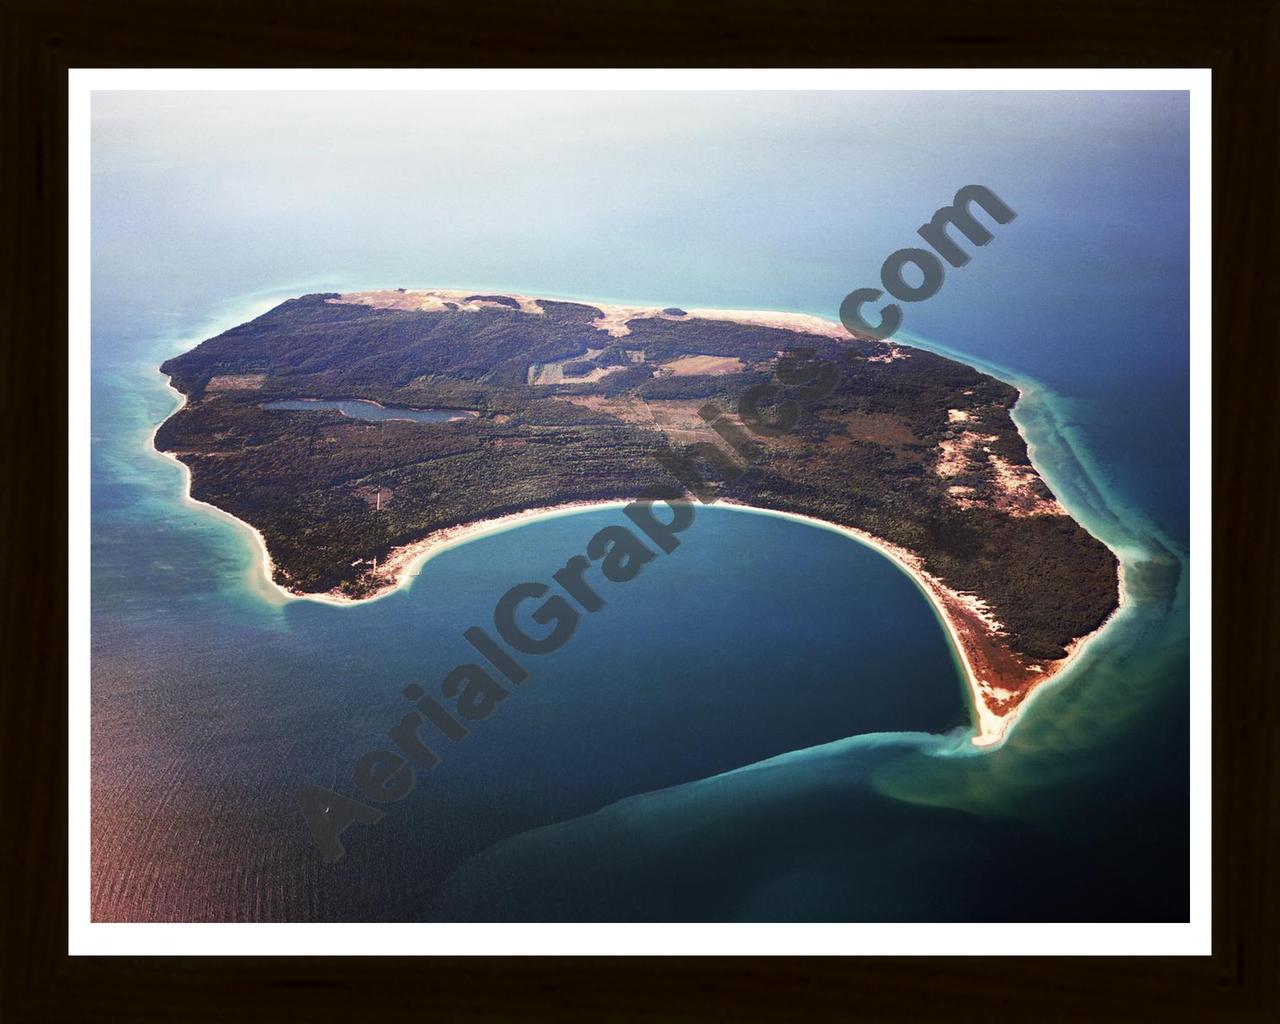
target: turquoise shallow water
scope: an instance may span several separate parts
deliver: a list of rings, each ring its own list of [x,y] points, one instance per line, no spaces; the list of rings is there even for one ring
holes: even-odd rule
[[[140,837],[166,868],[146,904],[161,916],[252,916],[236,886],[275,892],[268,916],[413,916],[435,884],[472,853],[533,827],[593,812],[620,798],[696,780],[785,752],[868,731],[964,732],[968,724],[963,682],[929,604],[908,578],[880,555],[835,533],[728,508],[699,508],[677,551],[654,560],[633,582],[603,585],[604,609],[583,618],[568,645],[551,656],[524,659],[531,676],[463,743],[436,745],[444,761],[375,827],[348,833],[348,858],[330,868],[322,891],[298,875],[316,859],[294,793],[305,782],[352,793],[352,767],[408,709],[398,690],[416,680],[436,688],[447,669],[476,657],[461,636],[471,624],[490,628],[494,603],[509,587],[525,580],[546,580],[602,526],[628,522],[617,508],[555,517],[445,551],[425,563],[412,585],[385,599],[352,608],[281,600],[263,587],[257,549],[248,531],[200,507],[179,505],[182,471],[145,448],[161,387],[125,377],[100,381],[94,405],[110,424],[136,423],[98,446],[101,471],[116,483],[95,493],[95,763],[106,846],[134,859]],[[222,802],[239,816],[226,834],[208,816]],[[105,896],[113,912],[130,912]]]
[[[397,692],[411,681],[430,682],[473,655],[460,636],[470,624],[489,625],[495,599],[517,581],[546,579],[601,526],[627,521],[614,509],[547,519],[445,551],[425,564],[412,585],[383,600],[350,608],[283,600],[266,583],[250,531],[182,498],[183,471],[150,448],[150,433],[176,402],[154,367],[163,351],[95,376],[93,603],[96,912],[106,919],[940,919],[1039,917],[1078,911],[1083,890],[1123,889],[1101,917],[1164,913],[1172,880],[1133,870],[1134,845],[1152,846],[1151,820],[1177,806],[1185,695],[1166,683],[1186,666],[1174,626],[1186,612],[1181,559],[1131,516],[1119,519],[1059,431],[1052,400],[1029,384],[1018,418],[1057,490],[1087,524],[1126,556],[1128,603],[1063,681],[1038,696],[1003,749],[977,756],[967,744],[968,710],[955,658],[927,600],[891,561],[837,533],[736,509],[699,507],[679,549],[605,592],[606,608],[583,619],[567,647],[529,666],[532,677],[464,742],[440,750],[445,760],[375,827],[352,826],[344,860],[328,866],[316,857],[295,799],[304,782],[352,794],[351,767],[408,708]],[[1007,899],[993,903],[981,883],[998,861]],[[1066,874],[1049,893],[1036,882],[1046,872]],[[1098,856],[1121,840],[1130,856]]]
[[[431,911],[445,918],[519,919],[770,920],[1186,920],[1188,561],[1153,521],[1101,486],[1068,419],[1070,406],[1031,380],[982,364],[1024,389],[1015,419],[1034,449],[1038,466],[1075,515],[1122,556],[1125,574],[1125,605],[1064,675],[1034,696],[1007,741],[994,751],[977,753],[950,738],[901,734],[855,736],[783,755],[689,785],[634,797],[580,819],[548,826],[499,844],[469,862],[437,893]],[[911,340],[949,355],[958,354],[920,339]]]
[[[450,124],[467,124],[469,143],[370,132],[380,116],[438,116],[429,96],[365,106],[331,97],[314,110],[158,95],[95,101],[92,401],[93,907],[99,919],[226,920],[576,919],[1185,920],[1187,913],[1188,590],[1185,191],[1185,103],[1174,97],[1065,95],[1034,102],[1025,97],[701,97],[676,105],[622,98],[612,126],[580,136],[546,97],[512,97],[500,109],[464,97],[449,101]],[[701,509],[682,546],[615,590],[561,651],[531,665],[531,678],[376,826],[352,826],[346,859],[327,866],[312,849],[294,795],[302,782],[349,790],[351,768],[406,708],[400,687],[438,676],[469,655],[461,636],[514,582],[545,578],[617,512],[593,512],[540,522],[441,553],[404,592],[356,609],[283,601],[265,582],[251,535],[209,509],[182,502],[182,470],[150,449],[150,434],[177,402],[154,367],[201,338],[299,292],[426,284],[666,305],[789,309],[826,315],[964,181],[988,181],[1020,214],[932,299],[907,310],[917,342],[996,371],[1025,390],[1015,414],[1041,471],[1075,516],[1125,558],[1126,607],[1062,679],[1039,693],[1004,746],[980,755],[966,745],[966,699],[944,634],[913,584],[877,553],[830,532],[728,509]],[[516,134],[524,157],[515,179],[505,143]]]

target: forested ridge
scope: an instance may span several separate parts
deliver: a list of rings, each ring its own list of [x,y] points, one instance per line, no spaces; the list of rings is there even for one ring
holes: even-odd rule
[[[285,303],[166,362],[161,368],[189,401],[159,429],[155,443],[192,467],[192,496],[221,507],[263,531],[282,584],[301,593],[336,590],[358,597],[374,585],[365,574],[370,560],[442,528],[567,501],[632,497],[651,486],[677,483],[656,455],[718,438],[696,412],[710,401],[731,412],[750,388],[777,382],[779,355],[802,350],[841,368],[834,391],[801,408],[794,430],[762,438],[740,476],[699,467],[724,497],[858,527],[919,554],[927,570],[955,589],[978,594],[1005,628],[1010,648],[1032,660],[1060,657],[1069,641],[1095,629],[1117,603],[1114,555],[1065,514],[1023,514],[1010,504],[1050,503],[1052,496],[1030,467],[1025,444],[1009,416],[1016,389],[964,365],[921,350],[749,324],[693,318],[676,309],[627,321],[628,334],[616,338],[591,325],[603,312],[587,304],[539,300],[540,316],[505,296],[475,295],[484,307],[416,311],[334,301],[335,295],[308,295]],[[268,411],[262,404],[282,398],[360,398],[395,406],[475,410],[479,415],[452,423],[365,422],[331,411]],[[531,384],[531,377],[547,366],[560,370],[559,382]],[[685,372],[692,356],[706,357],[714,372]],[[953,453],[945,477],[939,471],[943,452]]]

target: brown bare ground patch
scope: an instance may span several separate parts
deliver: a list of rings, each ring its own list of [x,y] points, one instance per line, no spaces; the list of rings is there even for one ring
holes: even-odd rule
[[[354,304],[407,311],[439,312],[451,308],[470,313],[485,308],[513,308],[505,304],[482,299],[469,302],[465,301],[473,292],[448,289],[384,289],[340,294],[338,298],[325,299],[328,304]],[[524,296],[508,296],[519,303],[520,311],[528,314],[543,315],[543,311],[534,300]]]
[[[942,440],[937,446],[939,453],[934,467],[936,474],[944,479],[955,477],[969,470],[971,456],[976,455],[980,448],[983,453],[990,453],[989,444],[998,440],[996,435],[982,435],[972,431],[964,431],[959,436]]]
[[[991,452],[989,444],[997,439],[994,435],[983,435],[966,429],[957,437],[945,439],[939,443],[934,469],[939,478],[948,479],[964,473],[980,473],[984,480],[984,494],[969,486],[953,486],[946,489],[953,503],[963,509],[989,507],[1016,517],[1054,515],[1067,515],[1066,510],[1055,500],[1042,496],[1039,489],[1041,482],[1034,468],[1029,465],[1016,465]]]
[[[527,370],[527,384],[532,385],[574,384],[595,382],[623,367],[596,367],[584,375],[573,377],[566,377],[563,372],[563,368],[570,363],[594,359],[603,352],[603,348],[588,348],[585,354],[545,364],[532,364]]]
[[[218,375],[211,378],[206,386],[206,391],[226,391],[255,390],[262,387],[266,379],[266,373],[261,374],[236,374]]]
[[[706,404],[706,399],[697,398],[693,399],[672,399],[654,400],[643,403],[647,408],[653,424],[665,432],[671,430],[687,431],[692,430],[710,430],[709,425],[698,416],[698,410]]]
[[[684,445],[702,442],[712,442],[727,447],[712,426],[697,414],[706,403],[707,399],[661,399],[646,401],[633,397],[595,396],[561,396],[564,400],[596,412],[607,414],[625,422],[658,430],[674,445]],[[750,436],[736,415],[726,412],[723,416]],[[759,442],[772,445],[774,439],[752,437]]]
[[[561,395],[558,399],[589,410],[614,417],[625,422],[649,426],[653,424],[653,419],[644,402],[637,398],[628,396],[574,395]]]
[[[681,357],[662,365],[661,372],[675,376],[723,375],[740,372],[744,367],[742,360],[736,357],[701,355],[690,355]]]
[[[919,439],[911,430],[906,419],[896,413],[868,413],[853,411],[839,414],[825,413],[823,419],[845,425],[845,434],[830,437],[827,442],[837,447],[846,446],[854,440],[867,441],[887,446],[899,446],[917,443]]]
[[[878,354],[866,357],[868,362],[879,363],[891,363],[895,361],[909,358],[909,354],[896,345],[888,344],[885,349]]]
[[[687,317],[668,315],[661,309],[645,307],[619,306],[607,306],[601,307],[597,304],[597,308],[603,308],[603,315],[592,321],[591,326],[606,333],[615,338],[625,337],[631,333],[628,322],[634,319],[654,319],[681,320]]]
[[[1015,465],[995,454],[989,456],[989,463],[993,470],[998,497],[995,506],[1013,516],[1068,515],[1059,502],[1041,496],[1035,486],[1041,481],[1032,466]]]

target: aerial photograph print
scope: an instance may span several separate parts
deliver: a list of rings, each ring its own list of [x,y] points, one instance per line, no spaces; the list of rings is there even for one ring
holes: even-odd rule
[[[343,89],[340,73],[328,89],[97,88],[88,98],[89,347],[79,359],[89,401],[87,770],[88,916],[93,923],[822,923],[1179,924],[1191,920],[1193,687],[1190,553],[1192,529],[1191,116],[1187,91],[1086,89],[609,89]]]

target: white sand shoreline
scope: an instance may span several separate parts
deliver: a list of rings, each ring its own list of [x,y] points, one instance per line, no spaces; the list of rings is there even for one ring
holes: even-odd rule
[[[950,603],[965,604],[966,596],[951,589],[921,568],[918,555],[862,530],[800,514],[762,508],[725,499],[724,504],[750,512],[794,521],[840,533],[875,550],[898,566],[926,597],[945,629],[961,664],[970,696],[970,703],[976,722],[975,746],[989,747],[1001,744],[1033,694],[1050,680],[1058,677],[1082,652],[1089,641],[1096,637],[1113,621],[1125,604],[1123,561],[1118,560],[1118,605],[1093,632],[1076,639],[1067,649],[1067,656],[1054,664],[1053,670],[1034,686],[1012,712],[1004,716],[997,715],[987,706],[980,680],[971,661],[968,649],[960,634]]]
[[[183,477],[182,502],[188,506],[212,510],[220,517],[240,526],[251,534],[259,551],[261,560],[260,564],[267,584],[282,597],[296,600],[299,596],[278,585],[274,580],[274,565],[263,535],[257,528],[216,505],[196,499],[191,494],[192,477],[190,468],[172,453],[160,450],[155,443],[158,432],[165,422],[187,405],[187,397],[171,385],[171,378],[166,375],[166,386],[179,400],[179,404],[152,431],[147,445],[159,456],[174,463],[181,469]]]
[[[838,532],[879,552],[900,568],[926,596],[947,633],[967,684],[974,723],[973,745],[989,749],[1001,745],[1024,708],[1047,681],[1061,676],[1093,639],[1098,638],[1126,605],[1124,563],[1118,552],[1118,604],[1107,619],[1092,632],[1075,640],[1067,649],[1067,656],[1052,664],[1052,671],[1030,686],[1013,710],[1000,715],[987,704],[991,688],[976,672],[957,617],[957,608],[973,608],[972,596],[957,593],[923,570],[917,555],[865,532],[812,517],[725,500],[722,504],[747,512],[782,518]],[[412,583],[425,563],[443,551],[533,522],[579,512],[624,508],[633,499],[585,500],[532,509],[437,530],[421,539],[393,549],[376,571],[386,582],[370,595],[354,598],[338,593],[295,593],[274,580],[274,565],[264,537],[258,529],[218,507],[191,497],[191,470],[172,453],[158,451],[154,442],[162,421],[151,434],[150,447],[182,467],[184,476],[183,499],[186,504],[207,508],[249,530],[260,553],[261,569],[272,592],[282,600],[312,601],[337,607],[351,607],[387,597]],[[850,334],[839,323],[809,314],[746,310],[690,309],[682,319],[712,319],[777,327],[849,340]],[[416,289],[403,292],[392,291],[345,294],[337,301],[363,304],[363,296],[387,296],[389,302],[414,302],[419,295],[434,301],[456,301],[479,292],[439,289]],[[603,332],[628,317],[666,315],[658,308],[592,303],[606,315],[596,322]],[[537,316],[534,298],[510,293],[526,313]],[[180,402],[165,420],[184,408],[187,397],[165,380]],[[1022,386],[1018,388],[1019,402],[1026,396]]]
[[[626,337],[625,320],[641,318],[658,318],[684,321],[700,319],[745,323],[813,334],[848,342],[853,337],[842,324],[813,314],[777,311],[700,308],[685,309],[682,316],[669,315],[660,307],[598,302],[578,299],[554,299],[548,296],[547,301],[573,303],[600,309],[604,315],[592,322],[601,332],[615,338]],[[445,303],[451,303],[464,310],[483,308],[484,302],[468,303],[463,301],[466,297],[483,293],[455,289],[431,288],[401,290],[393,289],[339,293],[339,298],[326,300],[334,304],[368,305],[380,308],[432,311],[446,309]],[[498,293],[519,303],[521,313],[535,316],[542,315],[537,297],[517,292]]]

